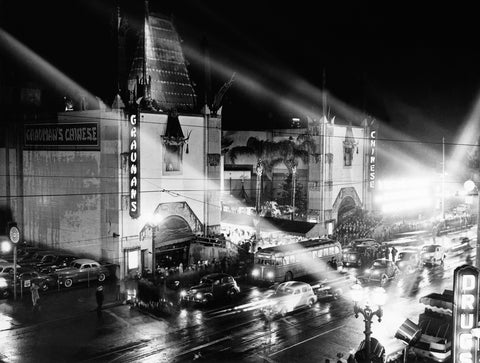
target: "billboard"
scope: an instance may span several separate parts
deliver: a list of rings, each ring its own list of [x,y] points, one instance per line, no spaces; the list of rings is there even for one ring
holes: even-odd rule
[[[472,329],[478,327],[479,271],[475,266],[465,265],[455,269],[454,274],[454,293],[453,316],[453,340],[452,344],[453,354],[453,363],[470,363],[477,362],[478,351],[474,336],[472,334]]]
[[[136,113],[129,115],[129,214],[134,220],[140,216],[140,159],[139,148],[140,130],[139,115]]]

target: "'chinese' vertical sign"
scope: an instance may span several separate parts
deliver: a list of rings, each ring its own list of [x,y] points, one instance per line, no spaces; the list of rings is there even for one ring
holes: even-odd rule
[[[475,267],[469,265],[465,265],[455,269],[454,274],[454,291],[453,314],[453,363],[472,363],[477,362],[477,345],[472,334],[472,329],[477,328],[478,322],[478,304],[479,282],[479,270]]]
[[[370,133],[370,145],[368,157],[368,174],[369,186],[370,190],[375,188],[376,170],[376,130],[371,130]]]
[[[132,218],[138,218],[140,215],[140,177],[139,140],[140,132],[139,127],[140,125],[139,114],[136,113],[129,116],[129,197],[130,201],[129,206],[129,213]]]

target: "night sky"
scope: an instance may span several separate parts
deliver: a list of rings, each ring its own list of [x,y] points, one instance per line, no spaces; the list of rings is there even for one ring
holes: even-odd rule
[[[265,95],[236,81],[224,98],[223,123],[225,129],[248,129],[286,126],[291,117],[303,117],[298,111],[280,105],[279,96],[290,98],[308,108],[319,107],[323,101],[311,89],[321,90],[323,83],[331,96],[358,113],[371,115],[385,124],[423,140],[441,140],[442,135],[452,136],[471,111],[480,87],[480,58],[476,12],[464,4],[431,2],[431,6],[405,2],[329,2],[206,1],[194,0],[156,1],[150,0],[150,11],[172,16],[182,39],[192,78],[199,98],[203,99],[204,81],[203,69],[199,59],[192,59],[188,48],[202,53],[202,40],[207,39],[212,60],[222,65],[222,73],[212,64],[212,92],[217,91],[233,72],[254,80],[272,93]],[[60,1],[10,1],[0,0],[2,27],[87,89],[109,103],[113,100],[114,74],[112,65],[115,61],[112,26],[115,1],[86,0]],[[121,10],[129,14],[131,22],[142,13],[143,1],[123,1]],[[301,82],[307,82],[314,88],[294,87]]]

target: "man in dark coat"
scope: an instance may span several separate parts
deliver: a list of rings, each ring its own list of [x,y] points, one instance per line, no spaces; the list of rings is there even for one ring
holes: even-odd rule
[[[102,287],[101,285],[97,287],[96,294],[97,310],[97,314],[98,318],[101,318],[102,316],[102,307],[104,299],[103,286]]]

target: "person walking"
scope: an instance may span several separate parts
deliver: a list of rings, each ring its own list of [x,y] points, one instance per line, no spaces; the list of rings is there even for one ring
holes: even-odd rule
[[[97,287],[95,295],[96,297],[97,309],[97,315],[100,320],[102,317],[102,307],[104,299],[104,297],[103,286],[101,285]]]
[[[40,298],[38,290],[39,290],[39,287],[34,281],[31,285],[30,289],[31,293],[32,303],[33,307],[33,311],[38,311],[39,300]]]
[[[398,251],[397,250],[393,245],[392,247],[391,253],[392,255],[392,261],[395,262],[396,260],[396,256]]]

